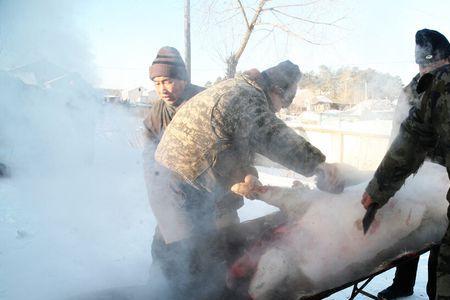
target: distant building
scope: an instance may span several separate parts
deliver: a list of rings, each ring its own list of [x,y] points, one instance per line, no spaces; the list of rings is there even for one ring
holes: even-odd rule
[[[311,104],[314,97],[314,94],[312,90],[308,89],[298,89],[292,103],[289,107],[289,112],[293,114],[300,114],[301,112],[311,110],[312,108]]]
[[[158,99],[158,97],[155,91],[151,91],[144,87],[138,87],[127,91],[127,98],[126,98],[131,104],[142,105],[147,105],[145,104],[151,105],[154,101]]]
[[[8,70],[8,73],[24,82],[26,85],[34,85],[44,89],[57,89],[63,91],[73,90],[76,89],[81,98],[94,96],[97,97],[101,97],[97,90],[93,89],[91,85],[87,82],[77,73],[69,71],[46,60],[41,60],[36,62],[27,64]]]
[[[320,95],[315,97],[314,98],[312,105],[312,109],[316,112],[323,112],[332,109],[333,104],[334,102],[326,96]]]
[[[44,88],[65,88],[82,84],[87,84],[78,74],[65,70],[65,69],[45,60],[41,60],[36,62],[23,65],[9,70],[9,73],[18,78],[28,85],[35,85]]]
[[[64,69],[45,60],[40,60],[40,61],[23,65],[9,70],[9,73],[16,77],[20,79],[25,83],[31,85],[35,85],[43,87],[48,87],[51,83],[64,78],[68,76],[70,73]]]
[[[102,90],[104,97],[105,102],[112,103],[118,103],[123,101],[124,97],[124,91],[120,89],[102,89]]]
[[[130,103],[136,103],[141,102],[142,98],[146,93],[147,92],[146,88],[142,87],[138,87],[130,90],[128,90],[128,99]]]
[[[325,111],[332,110],[343,110],[351,107],[351,104],[345,103],[341,103],[326,96],[321,94],[317,95],[318,92],[310,89],[298,89],[295,97],[292,103],[289,107],[289,113],[291,114],[298,115],[306,111],[312,111],[320,113]]]

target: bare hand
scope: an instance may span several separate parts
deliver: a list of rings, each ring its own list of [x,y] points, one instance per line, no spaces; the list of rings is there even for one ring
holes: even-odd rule
[[[267,191],[267,187],[263,186],[261,182],[258,179],[258,178],[252,175],[248,175],[244,178],[244,182],[239,183],[235,184],[231,187],[231,191],[237,194],[245,197],[248,199],[252,200],[257,198],[259,194],[264,193]]]
[[[374,202],[371,196],[366,192],[365,191],[362,197],[361,202],[361,204],[365,207],[363,208],[368,209],[369,206]]]

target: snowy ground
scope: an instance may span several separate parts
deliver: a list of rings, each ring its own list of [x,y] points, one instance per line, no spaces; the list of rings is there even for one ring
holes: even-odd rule
[[[407,297],[401,299],[410,300],[428,299],[426,292],[427,277],[427,273],[428,253],[424,253],[420,258],[419,264],[414,291],[414,295]],[[369,284],[365,290],[370,293],[375,295],[382,290],[391,284],[396,269],[392,269],[388,271],[379,275],[374,279]],[[327,298],[328,299],[337,299],[339,300],[348,299],[351,294],[352,289],[350,287]],[[367,297],[359,295],[356,299],[368,299]]]

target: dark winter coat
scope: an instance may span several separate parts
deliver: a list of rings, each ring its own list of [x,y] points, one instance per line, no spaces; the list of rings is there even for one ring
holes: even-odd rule
[[[392,129],[391,134],[391,142],[395,139],[399,132],[402,122],[408,117],[408,113],[413,109],[414,110],[419,109],[421,104],[421,97],[423,93],[418,94],[417,88],[420,77],[420,74],[416,74],[411,81],[407,86],[405,86],[400,96],[399,97],[397,105],[394,116]],[[427,151],[427,160],[444,165],[445,165],[445,158],[441,148],[437,145]]]
[[[421,94],[420,105],[412,108],[409,115],[402,124],[399,133],[383,159],[374,176],[365,190],[377,204],[383,205],[401,188],[407,177],[418,170],[429,152],[438,148],[444,159],[441,163],[446,167],[450,177],[450,65],[447,64],[421,77],[418,83],[417,92]],[[437,299],[450,299],[450,228],[449,226],[441,244],[437,276]],[[450,190],[446,199],[450,201]],[[446,216],[450,217],[450,207]]]

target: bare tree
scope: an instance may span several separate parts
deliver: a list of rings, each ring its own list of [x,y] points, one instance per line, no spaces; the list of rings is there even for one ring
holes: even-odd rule
[[[233,20],[239,17],[241,26],[244,28],[239,35],[239,44],[236,50],[232,50],[224,59],[226,64],[226,77],[231,78],[235,76],[238,64],[252,36],[257,31],[265,31],[266,35],[263,38],[280,31],[285,34],[302,40],[308,43],[318,45],[325,44],[307,37],[307,34],[302,34],[298,28],[302,28],[308,32],[313,26],[342,28],[339,24],[345,17],[339,17],[329,21],[321,21],[321,15],[317,16],[311,13],[311,8],[317,7],[320,2],[330,2],[330,0],[306,0],[302,1],[262,0],[253,1],[253,4],[246,5],[243,0],[235,0],[231,2],[231,6],[226,8],[220,7],[218,13],[222,19],[216,20],[215,25],[220,26],[228,25]],[[214,9],[224,3],[216,0],[210,0],[207,6],[207,14],[211,14]]]
[[[239,49],[235,52],[230,55],[226,60],[227,67],[226,76],[227,78],[231,78],[235,76],[236,70],[239,60],[245,49],[247,45],[251,35],[260,17],[263,10],[264,5],[266,4],[267,0],[260,0],[252,18],[250,22],[247,16],[246,11],[241,1],[242,0],[235,0],[238,2],[240,10],[244,19],[246,27],[246,30],[241,42]]]

